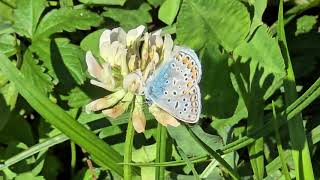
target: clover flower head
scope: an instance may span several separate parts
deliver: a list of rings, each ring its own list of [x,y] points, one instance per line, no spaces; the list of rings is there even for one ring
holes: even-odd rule
[[[170,35],[161,36],[161,30],[151,33],[145,32],[145,27],[142,25],[126,32],[120,27],[113,29],[104,31],[100,37],[99,46],[100,53],[99,54],[101,61],[98,61],[89,50],[86,54],[86,61],[89,73],[92,78],[90,83],[113,93],[89,103],[85,108],[87,112],[99,111],[108,116],[114,118],[118,117],[129,108],[130,104],[134,104],[132,116],[133,126],[138,133],[145,131],[146,119],[143,109],[144,100],[143,94],[145,83],[148,78],[162,62],[168,59],[172,54],[174,48],[172,39]],[[161,124],[166,125],[178,126],[179,122],[173,117],[158,107],[153,103],[149,108],[149,110]]]

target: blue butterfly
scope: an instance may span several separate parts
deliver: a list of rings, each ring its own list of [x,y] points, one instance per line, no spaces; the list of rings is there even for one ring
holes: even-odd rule
[[[188,48],[181,48],[169,59],[164,61],[154,73],[147,79],[145,89],[144,91],[147,102],[148,101],[155,104],[179,120],[189,123],[196,123],[199,119],[201,111],[201,98],[200,89],[198,83],[200,82],[202,73],[201,69],[201,65],[199,60],[195,52]]]

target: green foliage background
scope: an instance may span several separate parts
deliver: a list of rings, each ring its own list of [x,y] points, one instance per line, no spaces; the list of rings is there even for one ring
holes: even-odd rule
[[[0,0],[0,179],[86,179],[133,179],[311,179],[319,179],[320,175],[319,141],[320,141],[319,107],[320,84],[318,67],[320,58],[320,29],[319,24],[320,0],[294,0],[286,1],[283,8],[283,2],[274,0],[71,0]],[[89,84],[89,78],[85,64],[85,52],[89,50],[98,55],[98,41],[103,30],[120,26],[126,30],[134,28],[142,24],[146,26],[150,32],[160,29],[174,37],[176,44],[187,46],[194,49],[200,57],[203,69],[203,76],[200,84],[203,107],[200,122],[195,125],[182,125],[177,128],[160,126],[149,113],[146,131],[141,134],[132,134],[129,111],[117,119],[111,119],[100,114],[88,114],[83,111],[83,107],[92,100],[107,95],[106,92]]]

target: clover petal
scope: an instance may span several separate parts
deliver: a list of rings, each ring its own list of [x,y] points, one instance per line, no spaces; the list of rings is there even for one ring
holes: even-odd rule
[[[91,52],[92,51],[88,51],[86,54],[86,62],[88,69],[89,74],[90,74],[92,77],[97,78],[101,77],[101,74],[102,68],[97,61]]]
[[[153,115],[158,122],[164,126],[167,126],[168,124],[175,127],[179,126],[180,124],[175,118],[168,113],[157,106],[158,105],[152,104],[149,108],[149,110]]]
[[[125,96],[126,92],[124,90],[120,90],[116,92],[107,96],[96,100],[88,104],[85,109],[86,109],[86,112],[90,112],[97,111],[108,108],[114,105],[120,101]]]
[[[145,131],[146,122],[146,118],[144,113],[143,110],[143,97],[141,96],[136,96],[135,105],[133,112],[132,119],[134,128],[138,134]]]

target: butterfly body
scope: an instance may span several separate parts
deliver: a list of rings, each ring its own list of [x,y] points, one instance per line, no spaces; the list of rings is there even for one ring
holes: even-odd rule
[[[201,65],[199,60],[197,56],[193,50],[186,48],[182,48],[174,54],[170,59],[165,61],[149,79],[147,80],[145,90],[144,90],[147,101],[154,103],[161,108],[179,120],[184,121],[190,123],[194,123],[198,121],[200,116],[201,108],[201,101],[200,90],[198,84],[201,78]]]

